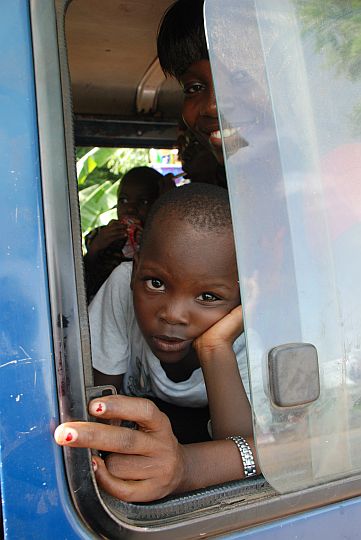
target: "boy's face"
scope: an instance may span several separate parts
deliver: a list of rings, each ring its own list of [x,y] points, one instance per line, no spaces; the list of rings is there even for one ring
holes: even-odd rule
[[[192,352],[192,342],[240,303],[240,298],[233,235],[231,229],[226,228],[220,233],[195,231],[193,226],[176,218],[157,217],[148,235],[147,240],[134,264],[132,283],[135,314],[141,331],[155,356],[163,363],[172,364],[182,361]]]
[[[155,185],[151,181],[140,178],[134,177],[132,179],[123,181],[121,185],[118,197],[117,208],[118,220],[125,216],[130,216],[139,219],[143,224],[151,206],[158,196],[158,191]]]
[[[180,78],[180,82],[184,92],[184,98],[182,114],[185,123],[193,132],[201,143],[205,146],[211,149],[219,164],[223,164],[224,160],[222,146],[222,142],[219,125],[212,75],[209,60],[201,60],[192,64]]]

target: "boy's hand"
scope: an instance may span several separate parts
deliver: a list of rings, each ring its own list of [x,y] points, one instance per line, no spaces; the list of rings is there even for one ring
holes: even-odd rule
[[[241,378],[236,356],[232,346],[234,341],[244,330],[242,308],[240,304],[210,328],[193,343],[203,374],[206,386],[212,426],[212,440],[223,440],[232,435],[239,433],[246,437],[252,437],[252,419],[250,405]]]
[[[90,422],[73,422],[62,424],[55,430],[54,437],[57,443],[64,446],[88,448],[112,452],[104,461],[98,455],[92,458],[95,475],[100,487],[115,497],[128,502],[146,502],[161,498],[175,491],[180,487],[185,474],[185,461],[183,448],[174,435],[168,418],[148,399],[123,396],[110,396],[89,402],[89,411],[93,416],[110,420],[131,420],[138,424],[139,430]]]
[[[198,358],[201,360],[204,355],[208,353],[212,353],[227,348],[232,347],[234,341],[244,330],[242,309],[242,305],[239,305],[200,336],[192,343],[197,353]]]
[[[117,220],[111,220],[106,226],[100,229],[98,233],[95,237],[91,242],[88,248],[87,253],[90,259],[94,258],[102,251],[108,247],[114,242],[118,240],[126,242],[127,236],[127,229],[126,225]]]

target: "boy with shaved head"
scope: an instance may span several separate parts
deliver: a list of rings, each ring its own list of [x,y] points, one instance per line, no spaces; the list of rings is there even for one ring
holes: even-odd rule
[[[71,446],[84,446],[113,452],[105,461],[95,456],[93,462],[100,485],[112,494],[126,501],[145,501],[160,498],[170,493],[192,489],[256,474],[254,459],[248,469],[234,442],[253,447],[251,411],[242,381],[248,386],[242,315],[232,226],[227,192],[222,188],[205,184],[192,184],[169,192],[157,201],[149,214],[140,250],[133,263],[125,263],[116,269],[95,298],[90,308],[93,360],[99,382],[115,384],[123,394],[137,397],[115,396],[92,401],[89,411],[97,417],[131,420],[138,424],[138,430],[101,424],[68,423],[58,427],[56,434],[57,442]],[[194,444],[180,444],[174,435],[167,417],[153,404],[154,398],[176,405],[181,412],[183,406],[197,408],[209,404],[213,441]]]

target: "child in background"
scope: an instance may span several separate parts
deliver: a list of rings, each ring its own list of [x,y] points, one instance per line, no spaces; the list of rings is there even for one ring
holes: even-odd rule
[[[138,245],[142,228],[150,207],[160,194],[160,186],[163,176],[150,167],[136,167],[126,173],[120,183],[117,195],[117,209],[118,219],[110,221],[107,225],[93,230],[87,235],[86,242],[87,253],[84,258],[84,262],[87,296],[89,303],[102,285],[117,266],[124,261],[131,260]]]
[[[241,461],[235,441],[241,442],[246,448],[253,447],[251,411],[242,380],[248,390],[246,358],[236,261],[228,194],[223,188],[206,184],[191,184],[168,192],[154,204],[145,226],[140,250],[132,263],[125,263],[115,270],[90,306],[93,362],[103,378],[102,383],[113,383],[124,393],[135,397],[115,396],[93,401],[90,405],[90,413],[102,418],[116,418],[138,422],[139,429],[134,431],[124,427],[77,423],[64,424],[56,430],[57,443],[72,446],[83,446],[115,452],[104,461],[97,457],[93,458],[97,478],[101,486],[115,496],[128,501],[145,501],[163,497],[169,493],[193,489],[256,474],[256,466],[251,453],[251,467]],[[197,407],[209,403],[213,441],[194,444],[181,445],[172,432],[168,419],[146,398],[155,396],[176,405]],[[236,436],[234,441],[226,438]]]

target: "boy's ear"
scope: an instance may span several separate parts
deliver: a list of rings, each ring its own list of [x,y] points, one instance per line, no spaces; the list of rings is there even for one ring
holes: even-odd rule
[[[132,291],[133,289],[134,280],[138,264],[139,260],[139,253],[137,252],[135,252],[133,258],[132,272],[131,276],[130,287]]]

